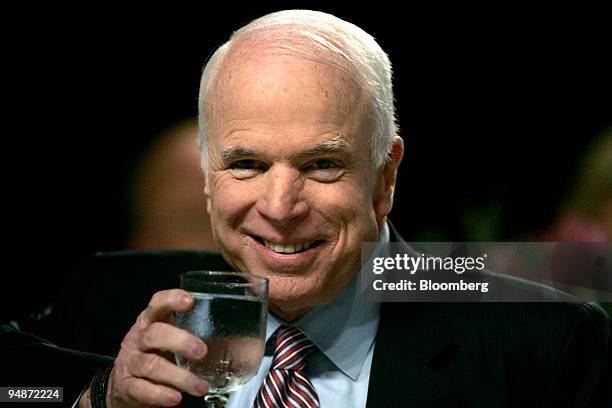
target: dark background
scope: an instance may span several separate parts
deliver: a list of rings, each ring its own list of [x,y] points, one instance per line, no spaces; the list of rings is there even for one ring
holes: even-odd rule
[[[84,8],[26,6],[19,10],[3,10],[4,115],[3,151],[5,239],[2,278],[2,315],[15,316],[36,311],[53,299],[76,266],[91,252],[123,248],[126,228],[125,177],[136,156],[153,137],[173,123],[196,114],[198,82],[203,65],[215,47],[223,43],[233,31],[259,15],[284,8],[311,8],[330,12],[357,24],[376,37],[393,61],[399,123],[406,147],[392,220],[408,240],[520,239],[549,225],[575,173],[576,161],[589,142],[612,122],[610,27],[603,9],[515,6],[446,8],[442,7],[330,6],[319,1],[246,6],[231,5],[221,8],[128,9],[101,5]],[[475,219],[485,230],[475,234],[469,224]]]

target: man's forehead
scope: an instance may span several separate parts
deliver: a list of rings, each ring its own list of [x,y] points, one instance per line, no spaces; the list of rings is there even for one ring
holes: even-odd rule
[[[305,128],[316,127],[324,123],[336,125],[347,133],[356,133],[356,127],[361,125],[366,104],[364,92],[342,72],[334,68],[291,56],[279,56],[273,55],[245,61],[220,74],[219,80],[210,95],[210,117],[214,122],[213,126],[223,134],[231,130],[229,126],[236,122],[246,121],[257,122],[271,128]]]

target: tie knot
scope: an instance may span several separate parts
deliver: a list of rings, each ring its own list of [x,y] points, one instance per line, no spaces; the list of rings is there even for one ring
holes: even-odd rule
[[[280,326],[275,333],[275,344],[272,368],[283,370],[294,370],[298,371],[303,369],[305,365],[305,359],[314,349],[314,345],[299,328],[290,326]]]

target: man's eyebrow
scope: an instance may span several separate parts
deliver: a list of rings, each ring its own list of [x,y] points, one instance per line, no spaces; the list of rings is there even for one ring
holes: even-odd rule
[[[326,154],[346,154],[351,152],[351,145],[345,138],[340,135],[314,146],[299,153],[299,156],[318,156]],[[238,160],[251,158],[259,154],[255,151],[238,146],[230,146],[222,151],[221,155],[223,162],[228,163]]]
[[[325,154],[346,154],[352,152],[351,145],[345,138],[339,135],[331,139],[323,142],[300,153],[301,156],[317,156]]]
[[[233,161],[252,157],[256,155],[254,151],[237,146],[231,146],[221,152],[221,156],[224,162],[233,162]]]

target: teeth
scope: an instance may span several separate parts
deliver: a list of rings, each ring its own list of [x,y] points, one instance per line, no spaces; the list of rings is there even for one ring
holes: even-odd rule
[[[269,248],[278,253],[289,253],[287,254],[293,253],[300,252],[309,248],[312,244],[312,242],[308,243],[283,244],[276,244],[266,240],[264,240],[265,245]]]

